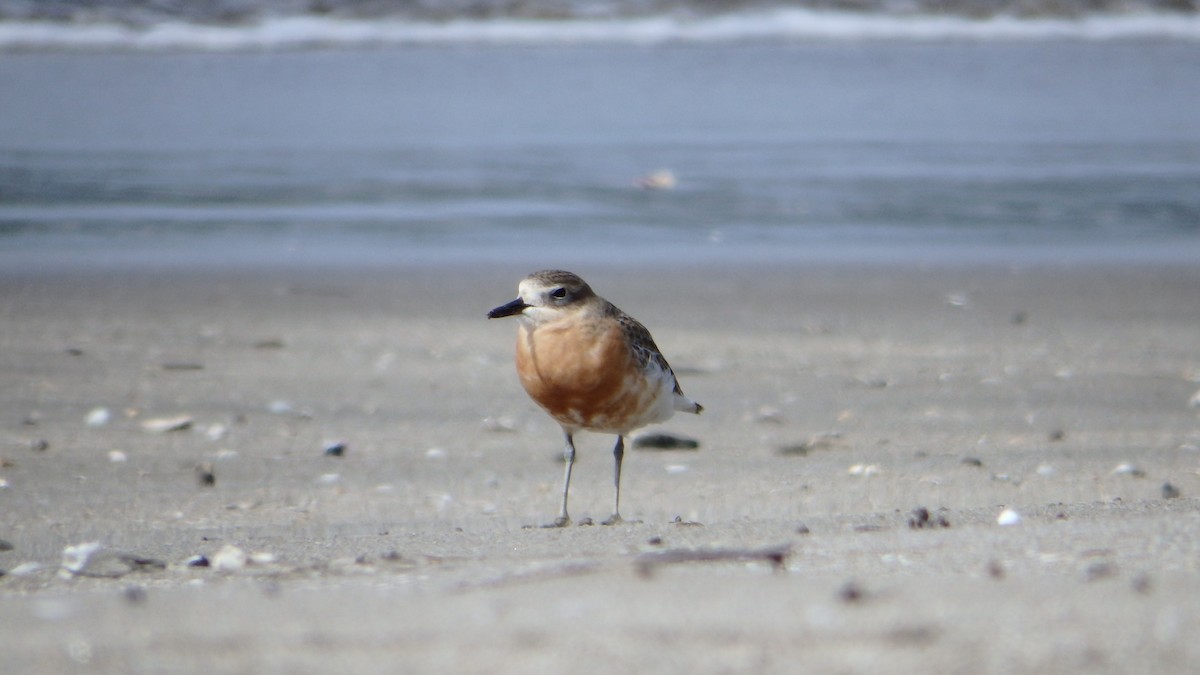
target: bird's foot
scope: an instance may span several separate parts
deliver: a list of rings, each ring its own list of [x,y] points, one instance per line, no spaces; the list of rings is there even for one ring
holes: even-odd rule
[[[548,523],[542,526],[544,528],[562,528],[570,526],[572,522],[569,516],[564,515],[555,519],[552,523]]]

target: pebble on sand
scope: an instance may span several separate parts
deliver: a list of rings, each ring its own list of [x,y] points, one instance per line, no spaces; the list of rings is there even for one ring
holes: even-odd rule
[[[1018,512],[1010,508],[1006,508],[997,516],[997,524],[1004,526],[1015,525],[1021,522],[1021,517]]]
[[[122,592],[122,597],[130,604],[137,605],[142,604],[147,600],[148,596],[147,590],[144,586],[136,585],[129,585],[124,588]]]
[[[1121,463],[1115,467],[1110,473],[1113,475],[1126,474],[1138,478],[1142,478],[1146,476],[1146,472],[1141,468],[1129,463]]]
[[[194,422],[193,418],[189,415],[177,415],[179,416],[164,417],[148,419],[142,422],[141,426],[144,431],[151,433],[164,433],[185,430],[191,428]]]
[[[911,529],[944,528],[949,528],[950,524],[944,514],[940,513],[933,515],[924,507],[918,507],[912,511],[907,525]]]
[[[107,425],[111,420],[111,412],[106,407],[98,407],[93,409],[86,415],[85,420],[86,426],[94,428],[101,427]]]
[[[210,565],[214,570],[225,572],[238,571],[245,567],[250,557],[240,548],[231,544],[227,544],[220,549],[210,560]]]
[[[215,471],[212,462],[203,462],[195,466],[194,470],[198,484],[202,487],[214,487],[216,483]]]
[[[851,475],[867,477],[880,473],[880,468],[876,465],[872,464],[868,465],[862,464],[856,464],[849,467],[848,472]]]
[[[35,574],[43,569],[43,565],[41,563],[29,561],[20,564],[7,571],[7,576],[16,577],[27,577]]]

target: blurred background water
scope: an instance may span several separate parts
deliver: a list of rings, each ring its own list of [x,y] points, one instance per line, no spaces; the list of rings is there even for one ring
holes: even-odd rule
[[[875,2],[796,5],[665,1],[636,3],[299,1],[111,2],[0,0],[0,268],[102,265],[344,264],[510,259],[537,266],[591,260],[651,263],[696,260],[1146,260],[1200,262],[1200,25],[1186,2],[1106,3]]]

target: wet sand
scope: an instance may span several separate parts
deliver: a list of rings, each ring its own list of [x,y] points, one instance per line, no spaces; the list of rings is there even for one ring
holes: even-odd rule
[[[999,267],[703,266],[650,270],[593,265],[574,268],[609,299],[647,324],[703,413],[653,428],[699,440],[699,450],[631,450],[625,461],[622,511],[637,523],[541,530],[558,508],[560,431],[522,394],[511,365],[515,324],[484,319],[485,311],[512,298],[526,267],[0,274],[0,479],[0,570],[0,671],[16,673],[592,672],[1184,672],[1200,659],[1200,412],[1188,402],[1200,387],[1200,270],[1145,264]],[[611,437],[582,435],[572,489],[572,516],[601,521],[611,505]],[[63,548],[92,541],[136,557],[83,568],[110,578],[59,574]],[[257,556],[228,570],[186,565],[194,555],[213,561],[227,545]],[[188,428],[152,433],[146,422],[182,416]],[[1020,515],[1013,526],[996,522],[1006,508]]]

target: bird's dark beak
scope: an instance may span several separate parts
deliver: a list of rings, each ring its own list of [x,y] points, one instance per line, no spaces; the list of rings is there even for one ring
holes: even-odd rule
[[[487,316],[489,319],[500,318],[516,315],[521,313],[525,308],[529,307],[520,297],[508,303],[495,308],[488,312]]]

